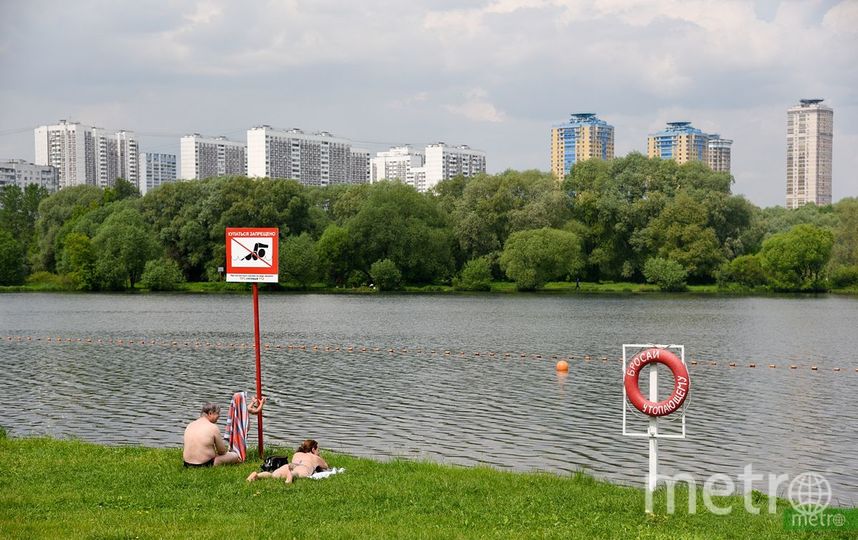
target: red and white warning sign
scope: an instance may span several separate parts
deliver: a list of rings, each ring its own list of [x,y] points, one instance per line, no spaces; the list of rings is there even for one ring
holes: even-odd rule
[[[226,282],[263,282],[274,283],[278,282],[278,243],[279,233],[277,228],[226,228],[226,256],[227,260],[226,275]]]

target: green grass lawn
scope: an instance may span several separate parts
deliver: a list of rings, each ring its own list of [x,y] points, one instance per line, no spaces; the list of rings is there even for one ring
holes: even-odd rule
[[[0,434],[0,538],[474,538],[701,538],[818,538],[820,534],[784,532],[779,515],[745,513],[740,498],[720,499],[722,507],[731,501],[736,511],[724,517],[706,513],[699,493],[698,514],[689,515],[680,495],[677,515],[667,515],[662,497],[656,497],[656,515],[645,515],[643,490],[596,481],[586,475],[524,474],[498,471],[487,467],[466,468],[400,460],[381,462],[322,452],[329,465],[347,468],[345,473],[318,481],[303,479],[289,486],[275,479],[246,483],[244,478],[259,466],[257,459],[241,466],[188,470],[181,468],[181,450],[99,446],[80,442],[35,438],[3,438]],[[759,502],[767,498],[756,493]]]
[[[540,294],[581,294],[600,293],[617,294],[660,293],[657,285],[644,283],[603,281],[605,282],[549,282],[535,293]],[[534,294],[529,292],[519,292],[513,282],[495,281],[491,283],[491,290],[484,292],[464,292],[455,290],[452,286],[439,284],[425,285],[407,285],[393,294],[412,293],[426,293],[482,295],[495,293],[506,294]],[[260,291],[269,292],[341,294],[377,294],[378,290],[367,287],[329,287],[321,282],[305,288],[296,283],[281,283],[276,286],[260,285]],[[12,286],[0,286],[0,292],[74,292],[73,288],[68,281],[59,276],[42,272],[33,280],[24,285]],[[250,284],[217,281],[213,282],[190,282],[181,284],[176,292],[197,293],[247,293],[250,289]],[[716,283],[703,285],[689,285],[685,293],[668,293],[673,295],[696,294],[755,296],[773,294],[761,289],[755,290],[738,288],[732,289],[720,289]],[[830,289],[829,293],[836,294],[853,295],[858,294],[858,285],[846,288]],[[130,293],[149,292],[138,285]]]

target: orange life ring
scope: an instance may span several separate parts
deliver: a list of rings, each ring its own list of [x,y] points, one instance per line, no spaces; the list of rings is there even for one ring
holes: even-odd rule
[[[680,408],[686,399],[690,390],[690,381],[687,368],[679,358],[667,349],[657,348],[652,348],[643,351],[633,356],[626,368],[624,379],[624,387],[629,400],[636,409],[647,415],[656,417],[668,415]],[[672,372],[674,379],[674,387],[671,396],[664,401],[654,402],[645,398],[641,392],[639,385],[639,376],[643,367],[651,363],[660,363],[666,365]]]

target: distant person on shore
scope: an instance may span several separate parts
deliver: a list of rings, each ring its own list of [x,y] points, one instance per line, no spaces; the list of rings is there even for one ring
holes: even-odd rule
[[[207,467],[238,463],[243,460],[238,452],[229,452],[225,442],[217,425],[221,409],[219,405],[208,402],[203,405],[199,418],[188,425],[184,433],[183,463],[185,467]],[[254,398],[246,410],[252,414],[260,413],[266,399],[264,396],[261,401]]]
[[[292,458],[292,462],[288,464],[284,465],[272,472],[253,472],[247,478],[248,483],[260,478],[282,478],[287,484],[292,482],[293,478],[302,477],[309,477],[318,470],[323,471],[329,469],[328,465],[319,454],[319,447],[317,441],[310,439],[306,439],[296,451]]]

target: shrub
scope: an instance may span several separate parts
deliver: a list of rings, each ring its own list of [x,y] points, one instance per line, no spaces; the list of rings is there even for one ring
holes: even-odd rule
[[[370,269],[370,275],[375,285],[380,291],[389,290],[395,290],[401,287],[401,281],[402,277],[400,272],[393,261],[389,259],[384,259],[374,262]]]
[[[367,285],[367,277],[365,273],[358,270],[353,270],[348,276],[346,282],[346,286],[350,288],[358,288]]]
[[[643,271],[644,276],[649,283],[653,283],[659,286],[662,291],[682,291],[686,289],[686,283],[687,271],[677,262],[669,259],[659,258],[651,258],[646,261]]]
[[[489,291],[491,288],[491,283],[492,277],[491,266],[487,258],[481,257],[469,261],[464,265],[459,278],[453,280],[453,287],[458,290],[473,291]]]
[[[834,287],[841,288],[849,287],[854,285],[858,285],[858,266],[842,266],[832,270],[830,278],[831,282]]]
[[[751,288],[767,284],[767,279],[760,257],[756,255],[744,255],[736,258],[729,262],[724,264],[719,274],[719,282],[723,285],[731,283],[735,283]]]
[[[172,291],[177,289],[179,285],[184,282],[184,278],[180,269],[177,263],[171,259],[147,260],[141,279],[141,284],[143,287],[153,291]]]

